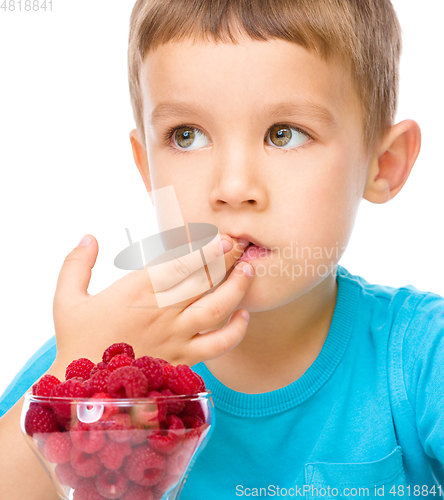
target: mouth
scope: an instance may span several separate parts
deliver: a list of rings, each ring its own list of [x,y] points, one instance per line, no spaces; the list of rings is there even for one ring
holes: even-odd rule
[[[246,234],[235,236],[229,235],[233,238],[242,238],[250,242],[243,252],[243,253],[239,259],[239,261],[249,261],[259,259],[263,259],[268,257],[272,255],[272,250],[257,240]]]
[[[269,247],[264,243],[252,237],[251,235],[244,233],[245,234],[235,235],[228,235],[232,238],[240,239],[244,239],[248,241],[249,245],[245,248],[245,251],[248,247],[253,246],[264,249],[265,250],[271,251]]]
[[[259,259],[266,259],[272,255],[272,251],[263,247],[259,247],[255,245],[251,244],[245,249],[243,253],[239,259],[239,261],[249,261]]]

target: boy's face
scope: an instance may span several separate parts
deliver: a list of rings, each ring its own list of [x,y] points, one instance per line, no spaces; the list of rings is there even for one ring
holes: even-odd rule
[[[182,42],[162,45],[147,55],[141,75],[148,168],[142,173],[146,186],[151,190],[173,185],[185,223],[206,222],[216,225],[220,232],[236,237],[246,233],[273,250],[271,257],[254,261],[255,277],[239,307],[244,307],[251,312],[269,310],[289,303],[321,283],[335,267],[347,245],[366,183],[367,166],[362,145],[363,118],[348,75],[343,68],[323,61],[296,44],[280,40],[263,42],[246,40],[241,45]],[[166,135],[171,128],[179,129],[169,140]],[[333,123],[326,120],[327,112],[333,117]],[[324,113],[310,106],[327,109]]]

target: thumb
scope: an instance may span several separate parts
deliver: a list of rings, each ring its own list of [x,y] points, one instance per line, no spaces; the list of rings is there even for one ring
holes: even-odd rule
[[[98,244],[96,239],[92,235],[88,234],[82,238],[77,247],[72,250],[66,257],[63,264],[60,272],[58,278],[55,295],[59,299],[64,299],[69,297],[72,299],[85,299],[88,295],[87,291],[91,276],[91,271],[95,264],[98,253]]]

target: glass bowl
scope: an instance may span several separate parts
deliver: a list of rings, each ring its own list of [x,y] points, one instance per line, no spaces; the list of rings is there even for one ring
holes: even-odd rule
[[[21,415],[21,428],[29,445],[36,455],[49,475],[60,498],[66,500],[96,500],[136,498],[142,500],[177,500],[187,476],[198,454],[204,447],[213,429],[214,407],[210,392],[205,392],[193,395],[177,395],[132,399],[67,398],[35,396],[27,392]]]

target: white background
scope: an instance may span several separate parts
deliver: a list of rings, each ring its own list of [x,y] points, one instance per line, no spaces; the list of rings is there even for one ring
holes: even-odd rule
[[[129,228],[134,240],[156,233],[156,226],[150,201],[132,157],[129,133],[134,126],[127,81],[127,47],[129,18],[135,0],[53,0],[53,12],[0,12],[0,126],[1,282],[2,293],[0,321],[1,334],[0,394],[29,357],[53,334],[52,302],[59,271],[64,259],[85,233],[92,233],[99,241],[99,253],[88,292],[96,294],[127,273],[113,267],[114,256],[128,244],[125,228]],[[400,98],[396,123],[410,117],[420,124],[423,136],[422,151],[409,179],[400,193],[387,204],[378,205],[362,202],[351,241],[340,263],[353,274],[358,274],[370,282],[396,287],[411,284],[422,290],[444,295],[444,245],[442,217],[444,207],[443,114],[442,68],[444,3],[436,0],[422,0],[420,8],[415,0],[393,0],[403,31],[404,50],[401,62]]]

